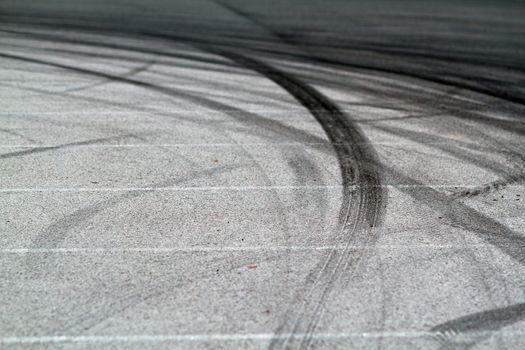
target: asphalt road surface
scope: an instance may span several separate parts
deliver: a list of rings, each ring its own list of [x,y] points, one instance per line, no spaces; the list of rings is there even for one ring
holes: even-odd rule
[[[525,349],[525,2],[517,1],[260,0],[150,0],[0,0],[0,349]]]

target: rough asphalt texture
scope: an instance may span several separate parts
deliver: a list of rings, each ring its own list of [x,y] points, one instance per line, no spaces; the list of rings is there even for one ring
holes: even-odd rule
[[[520,1],[370,1],[114,0],[0,0],[0,349],[27,349],[524,349],[525,343],[525,4]]]

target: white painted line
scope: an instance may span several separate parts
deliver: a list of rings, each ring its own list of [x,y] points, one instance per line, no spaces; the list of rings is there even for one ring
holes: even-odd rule
[[[315,333],[311,334],[299,333],[286,333],[282,334],[262,333],[230,334],[178,334],[169,335],[165,334],[161,335],[118,335],[64,336],[4,337],[0,339],[0,343],[7,344],[27,344],[50,343],[103,343],[126,342],[166,342],[170,341],[181,342],[236,341],[267,341],[277,339],[301,339],[307,336],[313,339],[330,339],[334,340],[341,339],[370,339],[393,338],[428,338],[437,336],[443,333],[438,332],[419,331],[396,331],[394,332],[349,332],[327,333]],[[479,332],[470,332],[464,336],[474,336],[491,335],[496,334],[506,336],[516,336],[523,337],[525,333],[517,331],[515,332],[507,331],[503,332],[499,331],[481,331]]]
[[[132,192],[136,191],[153,192],[173,192],[196,191],[250,191],[295,190],[312,190],[335,189],[343,189],[343,185],[322,185],[318,186],[302,185],[293,186],[289,185],[277,186],[206,186],[184,187],[115,187],[98,188],[96,187],[91,188],[87,187],[71,188],[0,188],[0,193],[37,192]],[[479,187],[479,184],[472,184],[428,185],[412,185],[401,184],[397,185],[391,185],[373,186],[381,188],[422,188],[445,189],[466,189]],[[521,188],[525,186],[522,184],[507,184],[505,188]],[[349,186],[349,190],[356,190],[361,186]],[[367,185],[363,188],[370,188]]]
[[[211,246],[181,247],[158,247],[102,248],[8,248],[0,250],[0,254],[60,254],[79,253],[90,254],[113,253],[138,253],[142,252],[149,253],[181,253],[204,252],[242,252],[253,251],[257,252],[272,251],[314,251],[351,250],[365,250],[388,249],[398,248],[437,249],[456,249],[487,248],[486,244],[441,245],[437,244],[401,244],[399,245],[356,246],[339,245],[333,246],[231,246],[215,247]]]
[[[176,148],[193,147],[248,147],[255,146],[257,147],[264,146],[324,146],[336,145],[339,143],[330,143],[328,139],[326,142],[279,142],[229,143],[175,143],[153,144],[149,143],[127,144],[97,144],[75,145],[70,146],[68,149],[84,148],[145,148],[168,147]],[[394,146],[417,146],[426,145],[430,146],[435,145],[450,145],[455,143],[454,139],[446,142],[408,142],[404,141],[400,142],[393,141],[389,142],[374,142],[360,143],[361,145]],[[36,148],[34,149],[55,147],[63,145],[63,144],[1,144],[0,148]],[[473,144],[468,145],[483,147],[489,149],[495,149],[492,147],[487,147],[483,145]]]
[[[149,144],[145,143],[141,144],[100,144],[78,145],[72,145],[67,149],[86,148],[152,148],[165,147],[169,148],[214,147],[245,147],[258,146],[256,147],[265,146],[294,146],[317,145],[328,146],[328,139],[325,143],[321,142],[284,142],[280,143],[276,142],[272,143],[194,143],[160,144]],[[0,145],[0,148],[35,148],[33,149],[59,147],[63,144],[22,144],[16,145]]]
[[[309,190],[332,189],[341,189],[344,187],[340,185],[329,186],[331,185],[315,186],[302,185],[300,186],[232,186],[182,187],[142,187],[108,188],[0,188],[0,193],[21,192],[127,192],[142,191],[146,192],[181,191],[250,191],[259,190],[304,189]]]
[[[39,249],[25,248],[20,248],[2,249],[0,252],[5,253],[17,254],[36,253],[36,254],[43,253],[113,253],[144,252],[158,253],[181,252],[231,252],[254,251],[312,251],[335,250],[342,250],[346,248],[343,246],[321,246],[317,247],[311,246],[260,246],[244,247],[238,246],[240,247],[151,247],[129,248],[43,248]]]

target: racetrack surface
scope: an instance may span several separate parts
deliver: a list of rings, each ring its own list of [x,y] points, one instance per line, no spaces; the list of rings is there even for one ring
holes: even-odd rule
[[[523,349],[525,345],[525,6],[521,1],[308,1],[156,0],[150,1],[6,0],[0,1],[0,349],[235,349]]]

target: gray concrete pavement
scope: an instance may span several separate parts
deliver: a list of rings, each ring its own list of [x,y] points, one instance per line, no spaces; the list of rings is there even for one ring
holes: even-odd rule
[[[0,349],[183,349],[187,348],[444,349],[522,349],[525,345],[524,71],[524,6],[518,2],[323,2],[159,1],[158,2],[2,1],[0,9]]]

